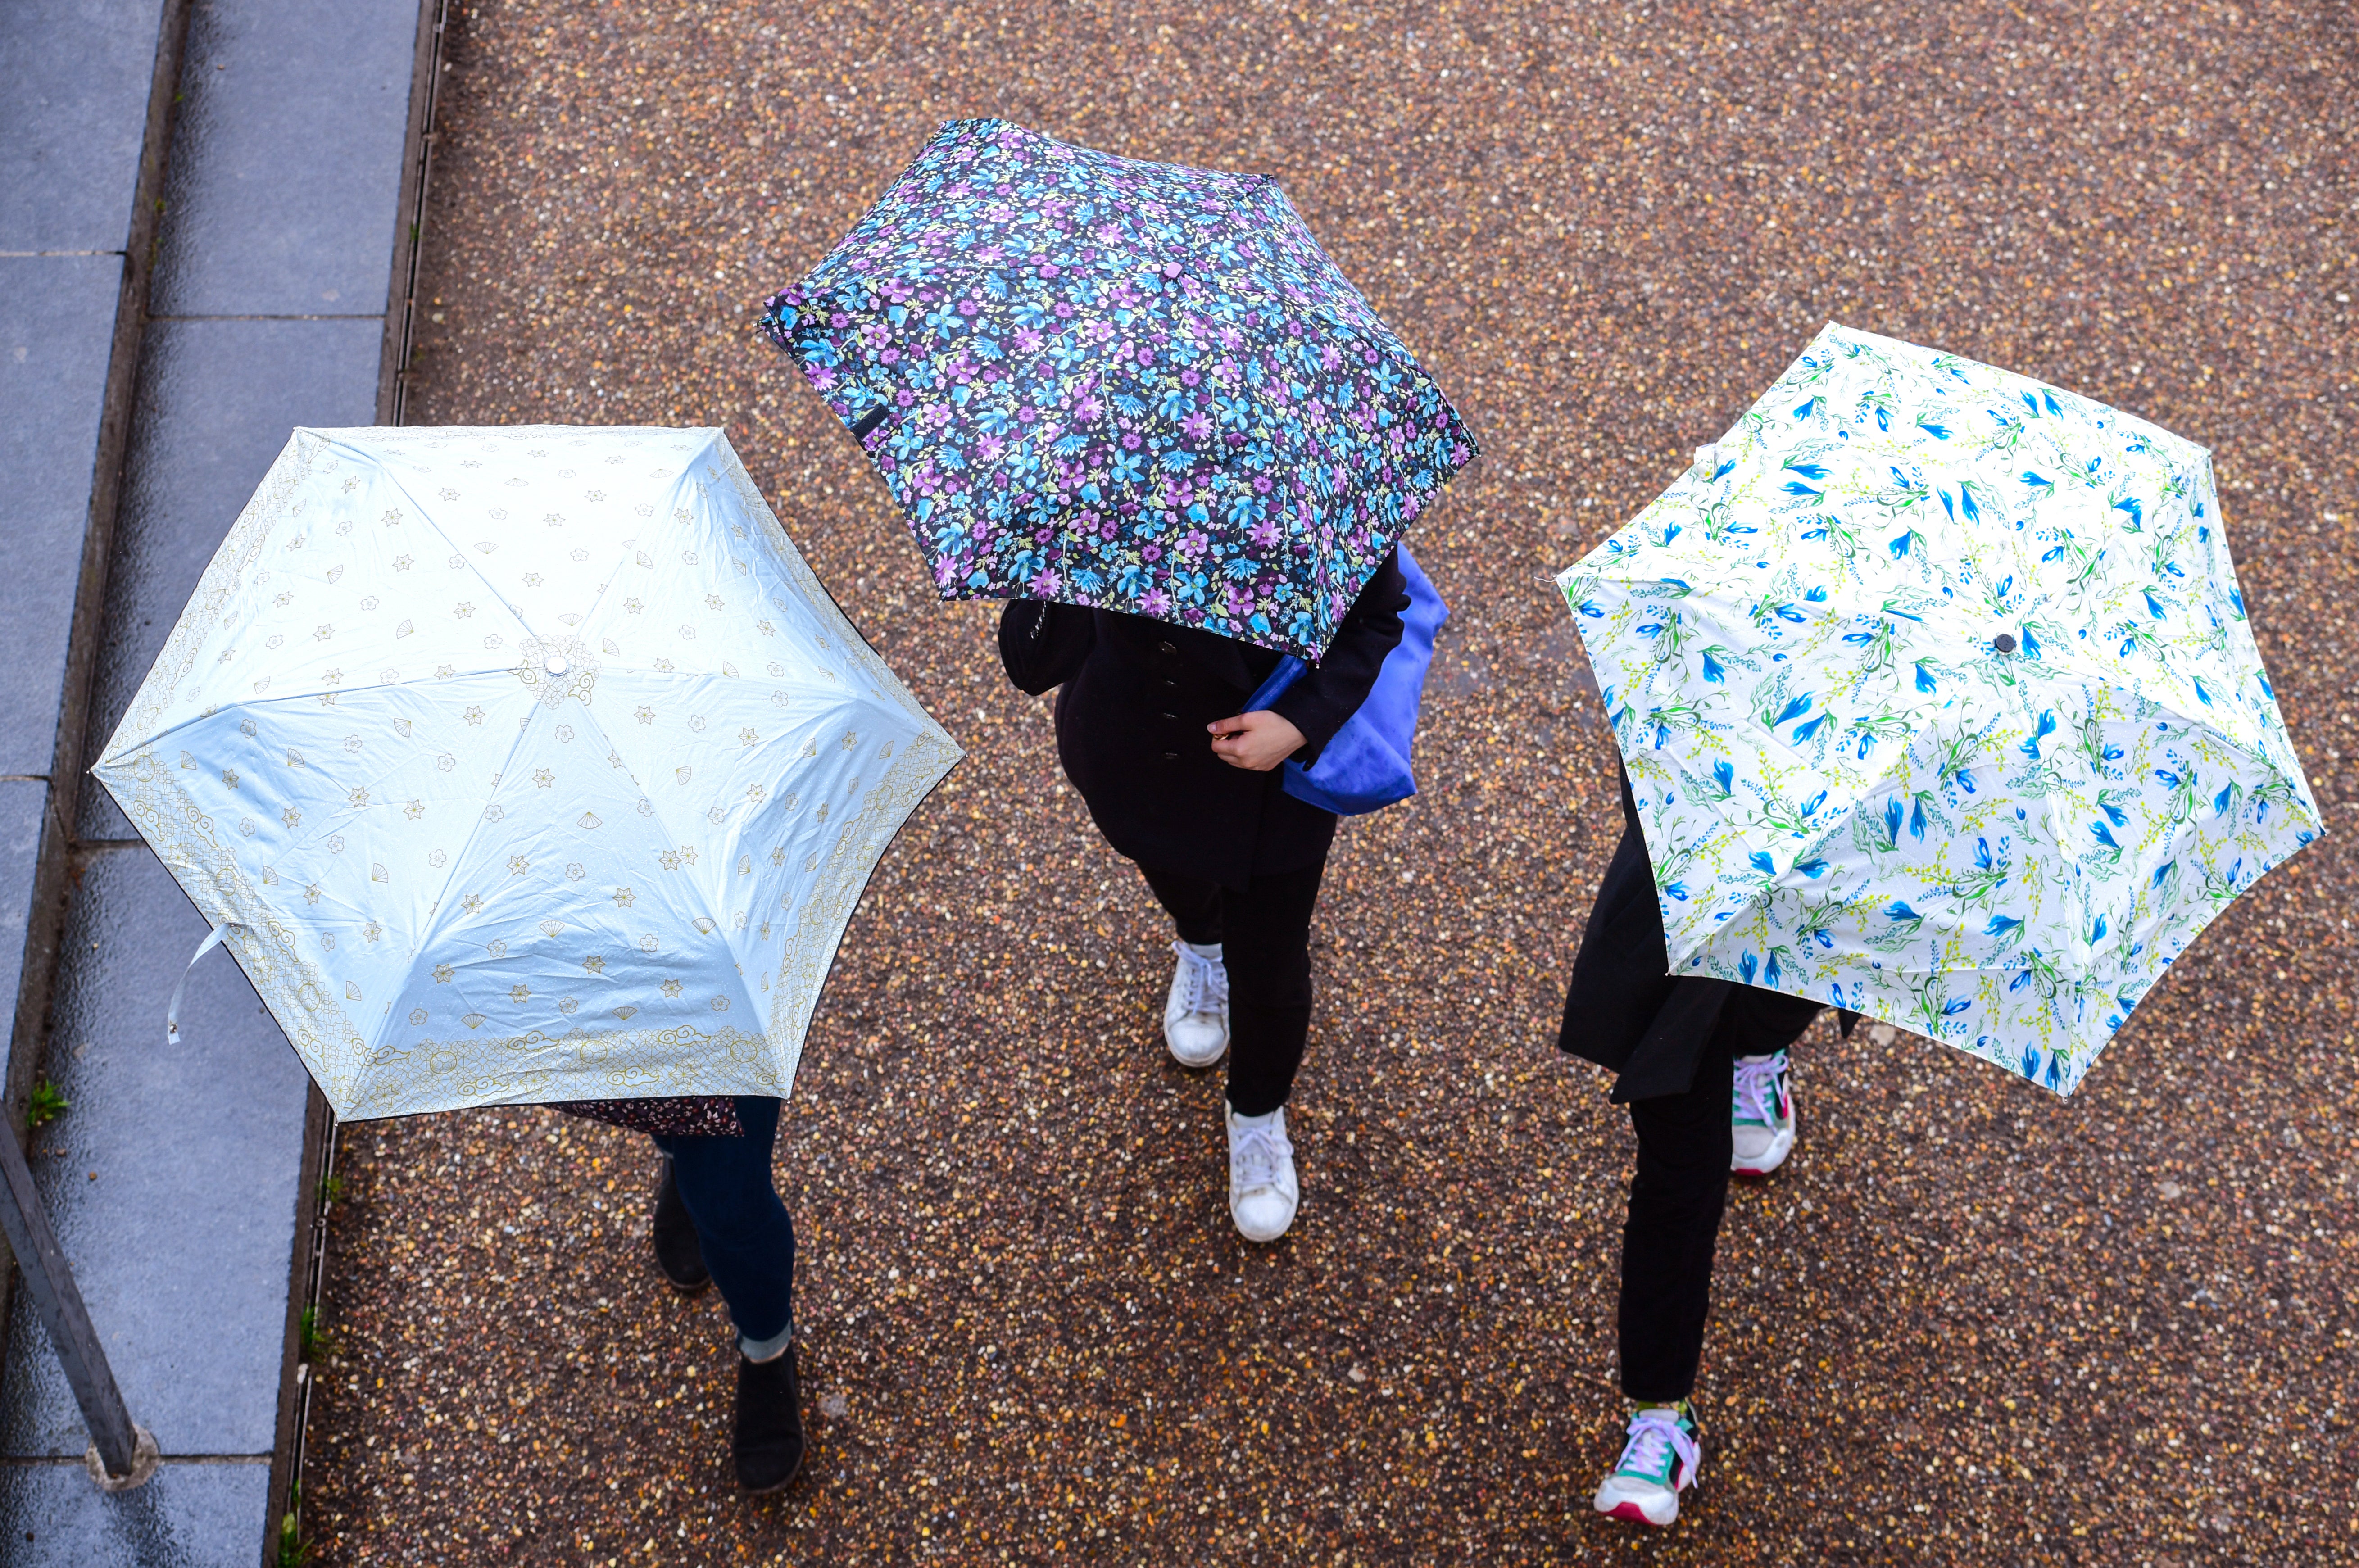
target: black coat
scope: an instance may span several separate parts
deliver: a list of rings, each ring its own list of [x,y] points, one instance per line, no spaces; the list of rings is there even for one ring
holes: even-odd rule
[[[1277,664],[1277,653],[1213,634],[1116,612],[1017,600],[1004,610],[998,632],[1003,662],[1013,683],[1035,695],[1062,684],[1055,713],[1060,761],[1106,840],[1118,853],[1142,864],[1243,889],[1254,876],[1302,869],[1324,861],[1336,817],[1283,792],[1281,768],[1259,773],[1233,767],[1212,752],[1209,724],[1235,714]],[[1270,705],[1306,737],[1293,758],[1310,765],[1366,697],[1386,658],[1401,640],[1407,583],[1389,551],[1364,587],[1318,666],[1309,670]]]
[[[1612,1097],[1616,1104],[1688,1092],[1708,1040],[1716,1030],[1731,1034],[1736,1055],[1766,1054],[1788,1044],[1806,1028],[1821,1004],[1717,978],[1671,975],[1656,882],[1626,775],[1620,783],[1625,828],[1603,879],[1574,963],[1559,1041],[1560,1049],[1619,1073]],[[1845,1014],[1845,1034],[1854,1015]]]

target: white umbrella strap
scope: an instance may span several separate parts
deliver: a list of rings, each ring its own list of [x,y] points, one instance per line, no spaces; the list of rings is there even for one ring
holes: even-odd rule
[[[179,1040],[178,1018],[185,995],[189,975],[195,964],[205,953],[223,942],[227,929],[227,922],[213,925],[195,951],[172,992],[168,1005],[167,1024],[167,1045],[177,1044]]]

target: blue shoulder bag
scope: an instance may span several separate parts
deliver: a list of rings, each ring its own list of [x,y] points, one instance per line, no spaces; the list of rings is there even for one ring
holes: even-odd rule
[[[1283,764],[1282,788],[1299,800],[1341,815],[1365,814],[1416,794],[1410,755],[1437,631],[1448,616],[1448,609],[1405,545],[1397,546],[1397,560],[1410,595],[1400,642],[1386,659],[1367,698],[1338,731],[1310,768],[1291,759]],[[1246,702],[1245,712],[1265,709],[1305,671],[1306,666],[1292,656],[1282,656],[1274,672]]]

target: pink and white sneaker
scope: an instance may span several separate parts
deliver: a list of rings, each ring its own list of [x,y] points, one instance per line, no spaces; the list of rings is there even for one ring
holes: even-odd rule
[[[1695,1485],[1701,1463],[1701,1430],[1690,1401],[1677,1404],[1644,1406],[1635,1411],[1627,1426],[1627,1441],[1615,1467],[1602,1483],[1593,1501],[1595,1510],[1606,1516],[1658,1528],[1671,1525],[1679,1516],[1679,1493]]]
[[[1788,1053],[1782,1050],[1767,1056],[1738,1058],[1735,1064],[1732,1113],[1732,1173],[1742,1177],[1761,1178],[1777,1170],[1790,1154],[1796,1139],[1796,1120]]]

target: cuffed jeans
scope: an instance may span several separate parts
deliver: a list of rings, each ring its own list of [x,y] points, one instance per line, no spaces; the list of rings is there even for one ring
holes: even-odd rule
[[[782,1105],[778,1098],[738,1095],[734,1103],[745,1133],[740,1137],[658,1136],[655,1142],[670,1157],[677,1192],[697,1231],[704,1262],[727,1305],[748,1359],[765,1360],[785,1347],[791,1336],[795,1240],[790,1217],[776,1189],[772,1173],[772,1151]]]

